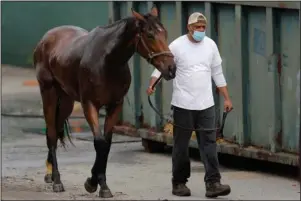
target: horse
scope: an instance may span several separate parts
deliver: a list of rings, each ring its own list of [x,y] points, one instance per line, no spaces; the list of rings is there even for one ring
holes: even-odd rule
[[[110,189],[107,184],[106,173],[108,156],[110,151],[113,127],[117,124],[124,100],[131,83],[131,76],[128,61],[136,52],[161,72],[165,80],[175,79],[176,69],[173,55],[168,47],[167,36],[167,31],[159,20],[157,7],[153,6],[150,12],[143,14],[131,9],[132,15],[105,26],[98,26],[89,31],[76,26],[66,25],[59,26],[48,30],[37,44],[34,50],[33,57],[34,65],[42,99],[43,111],[46,127],[46,139],[48,150],[46,162],[47,171],[44,178],[46,183],[52,183],[53,192],[61,192],[65,190],[60,178],[56,153],[58,139],[64,146],[64,127],[67,123],[68,118],[72,112],[75,100],[80,102],[86,119],[94,137],[94,146],[96,154],[95,162],[91,170],[91,176],[86,179],[84,186],[87,192],[92,193],[96,192],[99,184],[99,197],[106,198],[113,197]],[[99,110],[105,106],[106,115],[103,133],[100,129],[98,118]],[[67,135],[71,143],[69,132]]]

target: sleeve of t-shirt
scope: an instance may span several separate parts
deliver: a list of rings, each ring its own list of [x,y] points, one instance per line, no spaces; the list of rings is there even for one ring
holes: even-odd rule
[[[157,69],[155,69],[151,75],[151,77],[154,77],[159,78],[161,74],[161,72]]]
[[[169,46],[169,48],[171,52],[174,56],[174,60],[176,63],[176,57],[177,59],[176,54],[176,48],[174,43],[171,43]],[[159,78],[161,74],[161,72],[157,69],[155,69],[151,75],[151,77],[154,77]]]
[[[178,56],[176,55],[178,55],[177,52],[178,52],[176,43],[173,41],[169,46],[169,48],[174,57],[174,61],[176,64]]]
[[[227,85],[223,72],[222,65],[221,66],[222,61],[216,44],[214,42],[213,47],[214,54],[211,66],[211,74],[214,81],[217,87],[223,87]]]
[[[220,66],[222,62],[222,60],[217,46],[215,42],[213,40],[213,55],[211,67],[213,68],[217,66]]]

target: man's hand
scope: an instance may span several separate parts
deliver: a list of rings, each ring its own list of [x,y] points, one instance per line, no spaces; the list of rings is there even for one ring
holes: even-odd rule
[[[150,95],[154,93],[155,92],[155,88],[153,89],[152,90],[152,86],[149,86],[146,92],[149,96]]]
[[[150,95],[154,93],[155,91],[155,87],[153,90],[152,87],[158,78],[153,76],[152,76],[150,81],[148,89],[146,91],[147,94]]]
[[[233,106],[228,93],[227,86],[223,86],[225,87],[218,87],[218,89],[223,96],[224,98],[224,111],[229,112],[233,109]]]
[[[229,112],[233,109],[233,107],[232,103],[230,99],[226,99],[228,100],[224,100],[224,111]]]

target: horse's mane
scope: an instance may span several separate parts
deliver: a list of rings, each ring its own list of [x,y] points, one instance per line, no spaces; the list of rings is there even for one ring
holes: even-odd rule
[[[92,56],[91,52],[94,52],[94,58],[98,58],[100,54],[107,59],[105,60],[113,60],[118,54],[121,62],[121,57],[124,56],[125,62],[134,52],[135,48],[133,45],[129,46],[126,44],[129,40],[133,39],[133,34],[139,30],[135,24],[136,22],[136,18],[132,16],[129,16],[114,22],[114,23],[104,26],[99,26],[90,32],[90,38],[87,42],[88,51],[90,56]],[[144,17],[146,20],[146,24],[143,25],[149,27],[153,27],[157,30],[155,26],[159,26],[163,27],[159,20],[159,18],[154,16],[150,14],[145,14]],[[102,44],[106,44],[106,49],[101,49]],[[121,53],[124,49],[119,47],[130,48],[126,51]]]
[[[123,18],[112,23],[104,26],[99,26],[99,28],[106,29],[115,28],[120,28],[120,26],[123,26],[128,24],[129,23],[134,21],[136,17],[130,16],[127,17]],[[157,24],[163,27],[162,23],[160,22],[159,18],[154,16],[149,13],[146,14],[142,16],[145,18],[148,25],[153,24]]]
[[[130,16],[129,17],[123,18],[112,23],[104,26],[99,26],[97,27],[105,30],[113,28],[120,28],[120,26],[123,26],[130,22],[132,22],[136,19],[134,17]]]

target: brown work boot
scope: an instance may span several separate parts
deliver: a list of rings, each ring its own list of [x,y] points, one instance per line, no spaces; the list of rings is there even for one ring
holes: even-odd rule
[[[190,196],[191,194],[191,192],[189,188],[183,183],[178,183],[180,184],[173,184],[172,194],[178,196]]]
[[[228,185],[223,185],[219,182],[215,182],[213,183],[206,183],[206,192],[205,196],[209,198],[214,198],[220,196],[226,196],[226,195],[230,194],[231,190],[230,186]]]

